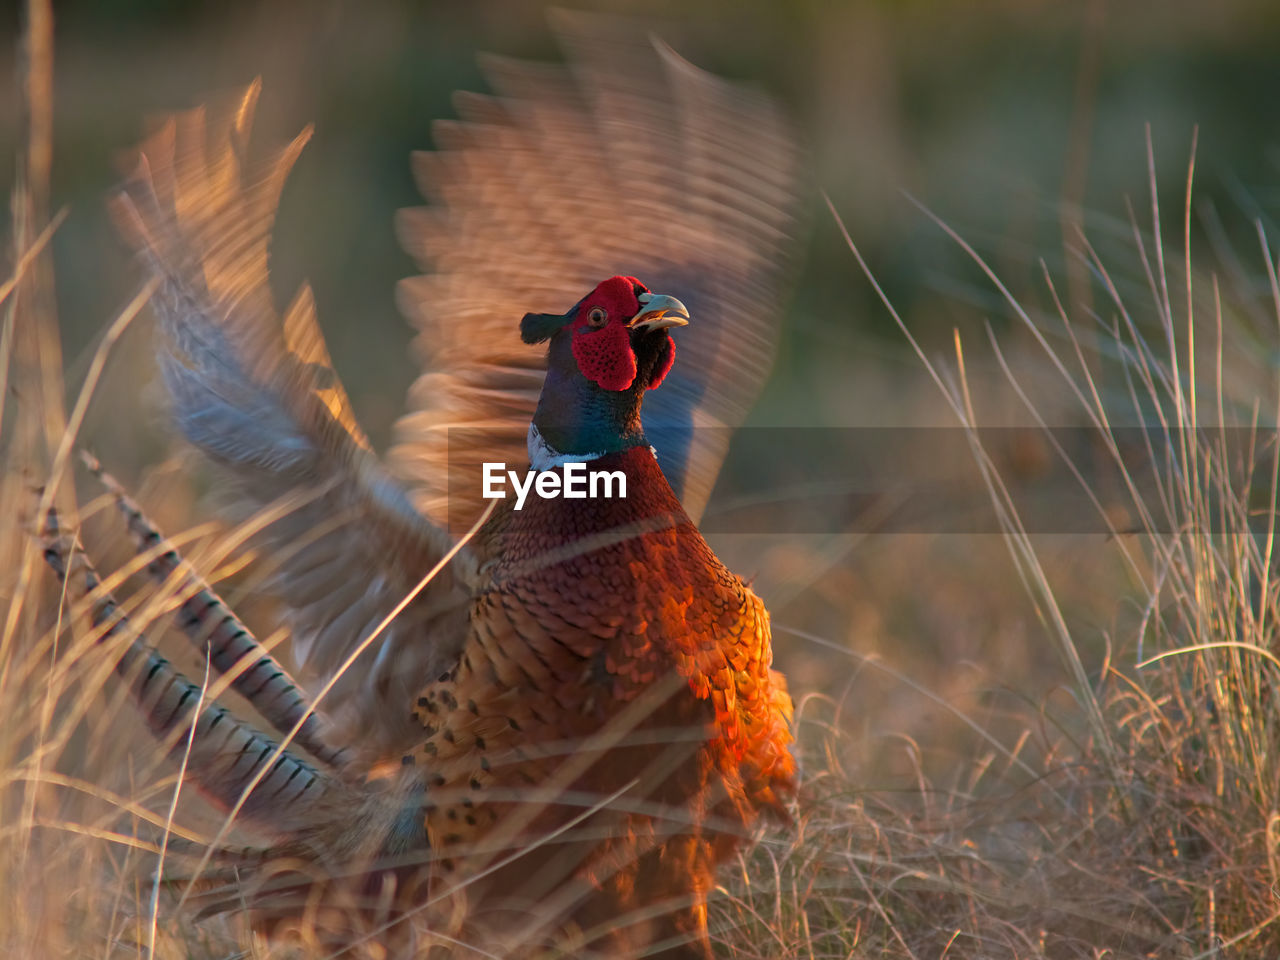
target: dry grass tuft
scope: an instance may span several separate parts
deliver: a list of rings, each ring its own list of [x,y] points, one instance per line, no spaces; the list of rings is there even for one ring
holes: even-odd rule
[[[988,275],[1079,404],[1127,490],[1129,523],[1110,527],[1142,600],[1139,625],[1103,663],[1086,664],[994,458],[983,447],[960,336],[949,369],[919,355],[971,440],[1017,568],[1070,678],[1068,711],[1025,707],[1025,735],[1012,747],[983,750],[940,786],[919,775],[917,790],[893,794],[864,790],[830,758],[850,754],[833,744],[844,734],[832,723],[813,723],[826,746],[813,757],[798,830],[791,843],[764,842],[741,867],[721,908],[728,954],[746,957],[1267,957],[1280,955],[1280,714],[1275,527],[1280,454],[1272,419],[1264,426],[1253,384],[1275,395],[1274,374],[1256,352],[1231,355],[1231,344],[1250,341],[1231,327],[1257,307],[1227,300],[1216,278],[1192,271],[1189,171],[1182,255],[1171,255],[1133,222],[1134,245],[1149,281],[1149,300],[1127,300],[1083,236],[1079,245],[1104,303],[1095,320],[1072,317],[1044,272],[1053,314],[1041,321],[1012,299],[978,255],[952,233]],[[991,348],[1016,392],[1035,416],[1035,394],[988,331]],[[1119,435],[1120,425],[1145,425],[1148,446],[1136,460]],[[1273,310],[1280,317],[1280,289],[1262,228],[1258,229]],[[1160,237],[1159,207],[1152,177],[1150,234]],[[1088,465],[1069,460],[1072,473],[1087,484]]]

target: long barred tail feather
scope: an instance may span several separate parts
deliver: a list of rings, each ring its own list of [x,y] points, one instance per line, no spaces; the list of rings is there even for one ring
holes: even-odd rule
[[[186,634],[200,651],[208,653],[213,669],[232,676],[231,687],[247,699],[278,732],[286,736],[297,728],[292,742],[332,768],[340,770],[348,766],[349,752],[331,743],[324,718],[313,711],[307,697],[283,665],[260,643],[211,587],[200,577],[172,546],[165,548],[166,540],[119,484],[90,453],[81,453],[85,465],[113,497],[139,553],[150,551],[156,554],[147,567],[148,574],[159,583],[169,585],[183,601],[176,617]]]
[[[199,918],[251,904],[261,923],[292,919],[324,902],[324,922],[340,943],[353,931],[390,920],[389,890],[400,905],[425,900],[423,865],[434,856],[426,835],[422,813],[426,799],[424,787],[411,768],[362,786],[321,771],[212,700],[139,635],[71,532],[62,528],[57,510],[50,510],[41,534],[44,559],[68,590],[68,600],[85,603],[99,646],[120,640],[123,650],[113,668],[128,685],[142,717],[155,739],[177,756],[190,749],[185,768],[189,779],[204,795],[225,810],[235,808],[248,789],[239,813],[273,838],[267,846],[245,847],[220,843],[210,851],[171,836],[167,848],[175,870],[167,866],[159,881],[189,896]],[[131,527],[142,548],[163,543],[127,496],[121,506],[131,512]],[[163,557],[161,578],[182,570],[182,559],[175,554]],[[104,474],[104,481],[117,493],[120,487]]]
[[[193,683],[137,634],[127,644],[114,669],[127,682],[151,733],[175,752],[185,751],[188,738],[181,733],[196,724],[187,768],[194,783],[210,798],[225,808],[231,808],[266,763],[271,765],[243,806],[243,812],[262,827],[291,834],[314,813],[329,809],[343,791],[342,785],[290,751],[279,749],[277,743],[217,704],[204,702],[202,687]],[[50,509],[42,534],[43,558],[63,583],[77,588],[76,595],[90,600],[90,622],[101,631],[98,644],[126,634],[132,629],[114,596],[102,588],[99,575],[72,535],[61,528],[56,510]]]

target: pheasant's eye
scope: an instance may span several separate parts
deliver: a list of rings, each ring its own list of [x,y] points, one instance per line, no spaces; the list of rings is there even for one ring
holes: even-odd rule
[[[598,329],[604,326],[608,318],[607,313],[602,307],[593,307],[588,314],[588,324],[593,329]]]

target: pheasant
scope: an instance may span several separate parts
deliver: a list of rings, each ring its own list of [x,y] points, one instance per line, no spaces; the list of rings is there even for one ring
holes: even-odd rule
[[[783,820],[795,786],[790,699],[772,660],[768,615],[760,599],[719,561],[695,526],[728,444],[772,362],[779,288],[790,248],[794,148],[774,104],[689,66],[667,48],[597,20],[562,21],[574,73],[498,62],[491,71],[499,96],[460,100],[464,122],[437,131],[444,152],[417,158],[420,180],[438,206],[401,217],[404,245],[435,273],[403,282],[399,296],[430,359],[386,464],[372,451],[330,362],[306,287],[277,316],[268,283],[267,246],[281,187],[308,134],[260,163],[248,157],[256,84],[223,121],[198,111],[172,118],[149,139],[114,206],[116,221],[159,285],[152,304],[166,336],[159,363],[179,431],[207,457],[242,511],[255,511],[291,630],[290,652],[309,684],[297,682],[105,474],[151,575],[180,597],[178,624],[281,737],[274,740],[205,698],[132,627],[54,511],[43,527],[48,564],[89,602],[92,621],[157,737],[186,758],[186,775],[218,804],[273,838],[259,850],[212,849],[197,898],[205,913],[247,904],[264,931],[311,928],[337,950],[376,940],[397,956],[421,955],[434,942],[494,955],[709,957],[707,906],[716,871],[767,815]],[[478,468],[494,460],[564,477],[575,463],[625,477],[625,497],[484,501]],[[617,267],[672,281],[682,298],[658,293]]]

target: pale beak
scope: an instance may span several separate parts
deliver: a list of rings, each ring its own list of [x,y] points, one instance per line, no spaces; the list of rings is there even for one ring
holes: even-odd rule
[[[676,298],[660,294],[644,293],[637,297],[641,310],[628,322],[628,328],[646,333],[667,328],[687,325],[689,321],[689,314],[686,307]]]

